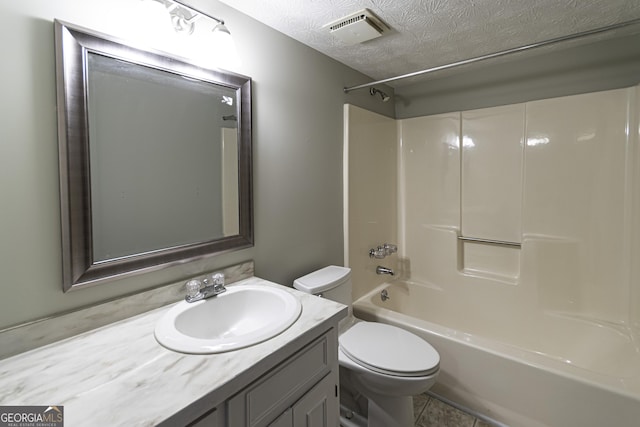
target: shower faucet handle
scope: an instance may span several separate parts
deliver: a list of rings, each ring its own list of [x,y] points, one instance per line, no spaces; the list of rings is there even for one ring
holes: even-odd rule
[[[382,259],[387,255],[385,250],[383,246],[378,246],[377,248],[373,248],[369,250],[369,257],[371,258]]]
[[[383,246],[385,253],[385,255],[390,255],[397,252],[398,248],[397,249],[397,245],[386,243]]]
[[[382,259],[392,254],[397,252],[397,245],[386,243],[375,248],[369,249],[369,257],[371,258]]]

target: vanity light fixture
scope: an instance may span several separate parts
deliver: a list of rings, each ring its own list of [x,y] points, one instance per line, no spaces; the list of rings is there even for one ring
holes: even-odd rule
[[[218,30],[221,25],[221,31],[225,31],[230,34],[224,25],[224,21],[221,19],[208,14],[185,4],[183,0],[159,0],[165,4],[171,17],[171,21],[176,31],[181,32],[186,31],[192,34],[195,24],[195,22],[202,16],[209,18],[217,23],[213,30],[214,32]]]
[[[183,0],[156,0],[166,5],[173,27],[176,32],[188,35],[193,34],[198,19],[202,17],[208,18],[216,23],[212,31],[213,43],[217,58],[223,58],[225,63],[237,64],[238,57],[233,39],[229,30],[226,26],[224,20],[213,16],[191,6],[186,5]]]
[[[167,6],[167,8],[173,27],[176,32],[189,35],[192,34],[195,28],[195,21],[200,18],[200,14],[192,12],[176,3],[172,3]]]

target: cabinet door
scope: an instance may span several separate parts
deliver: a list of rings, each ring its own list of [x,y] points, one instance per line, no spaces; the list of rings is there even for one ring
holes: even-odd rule
[[[293,407],[293,425],[296,427],[338,427],[339,423],[339,405],[337,391],[337,383],[334,375],[331,374],[326,376],[296,403]]]
[[[315,384],[329,373],[337,371],[337,336],[333,328],[325,334],[321,336],[229,400],[227,404],[227,422],[230,427],[265,427],[298,401]]]
[[[291,407],[280,416],[273,422],[268,426],[270,427],[294,427],[293,420],[293,411]]]

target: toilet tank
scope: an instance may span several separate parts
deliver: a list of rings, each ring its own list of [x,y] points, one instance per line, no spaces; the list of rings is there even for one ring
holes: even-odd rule
[[[352,301],[352,295],[351,293],[352,287],[350,275],[350,268],[337,266],[328,266],[308,274],[295,280],[293,285],[295,289],[303,292],[321,296],[330,300],[347,305],[351,305]]]

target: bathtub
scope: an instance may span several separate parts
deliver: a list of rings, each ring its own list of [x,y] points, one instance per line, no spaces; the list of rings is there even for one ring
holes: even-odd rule
[[[383,284],[353,303],[354,314],[361,319],[382,322],[402,327],[424,338],[436,348],[441,356],[441,372],[432,392],[463,407],[504,424],[515,427],[543,426],[564,427],[640,426],[640,354],[632,337],[625,329],[591,321],[556,312],[520,312],[507,304],[495,305],[489,310],[480,302],[452,297],[436,286],[399,281]],[[385,289],[389,299],[383,301],[380,294]]]

